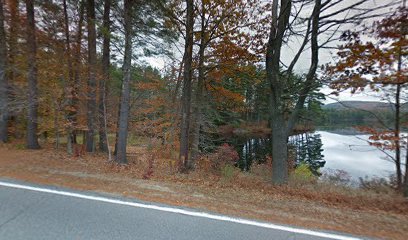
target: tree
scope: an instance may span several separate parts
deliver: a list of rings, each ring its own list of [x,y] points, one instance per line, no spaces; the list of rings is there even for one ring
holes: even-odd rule
[[[128,126],[130,106],[130,85],[131,77],[132,43],[132,37],[133,33],[132,28],[132,13],[134,2],[133,0],[124,0],[124,19],[125,43],[125,47],[123,68],[123,79],[121,89],[120,105],[117,134],[117,140],[115,152],[116,152],[116,162],[122,164],[127,164],[126,151],[127,140],[128,134]]]
[[[102,65],[102,77],[100,81],[99,92],[99,115],[98,113],[99,119],[99,149],[104,152],[108,152],[107,135],[106,127],[105,125],[107,120],[106,111],[107,84],[109,80],[110,76],[110,33],[111,27],[110,18],[111,0],[105,0],[104,4],[103,25],[103,42]]]
[[[95,13],[95,0],[87,0],[87,18],[88,40],[88,64],[87,103],[87,123],[86,146],[86,152],[92,152],[95,150],[95,146],[94,142],[96,125],[96,73],[97,68],[96,57],[96,39],[95,20],[96,22]]]
[[[8,111],[8,100],[9,96],[8,91],[8,81],[6,77],[7,65],[7,47],[5,30],[4,25],[4,13],[3,11],[4,7],[3,0],[0,0],[0,142],[7,142],[8,138],[8,120],[9,116]]]
[[[195,89],[195,97],[193,107],[191,138],[191,157],[192,165],[194,165],[194,161],[198,156],[202,129],[205,121],[204,107],[205,103],[204,95],[207,76],[211,71],[211,69],[224,69],[231,68],[235,69],[234,65],[241,67],[241,62],[250,61],[250,57],[247,51],[248,44],[244,41],[248,39],[248,34],[244,33],[243,28],[247,28],[255,22],[249,20],[249,14],[256,1],[244,1],[240,0],[226,1],[202,1],[197,2],[197,21],[199,21],[199,31],[195,34],[198,47],[198,51],[195,63],[197,71],[197,81]],[[217,54],[221,47],[224,51],[221,53],[229,56],[235,54],[239,55],[239,59],[233,58],[226,62],[220,61],[223,57],[217,58],[216,61],[211,62]],[[214,56],[211,60],[209,56]],[[222,64],[230,66],[221,66]]]
[[[365,19],[377,16],[376,11],[385,5],[367,8],[363,6],[370,0],[361,0],[356,2],[344,3],[344,1],[323,1],[319,0],[311,1],[273,0],[271,6],[271,22],[269,32],[269,38],[266,44],[266,64],[267,80],[270,85],[270,118],[272,133],[272,170],[272,181],[277,184],[285,184],[288,180],[288,165],[287,161],[288,157],[288,145],[287,140],[300,116],[301,111],[304,106],[308,96],[319,84],[316,76],[319,60],[319,50],[325,47],[330,47],[329,44],[338,39],[338,30],[341,25],[360,22]],[[287,81],[292,77],[294,68],[300,57],[310,44],[310,63],[307,73],[303,75],[302,81],[299,82],[297,94],[292,97],[296,100],[289,108],[285,108],[285,100],[284,95]],[[290,42],[291,36],[296,38],[301,35],[301,42],[300,46],[293,57],[288,64],[282,64],[282,48],[286,42]],[[313,3],[313,10],[310,16],[300,18],[302,9],[309,8]],[[326,35],[326,40],[318,42],[319,35]],[[296,4],[301,4],[297,8]]]
[[[184,61],[183,84],[181,109],[180,138],[180,154],[179,152],[180,170],[183,171],[187,171],[193,168],[193,161],[189,157],[189,141],[190,131],[191,109],[192,83],[193,69],[192,70],[193,52],[193,41],[194,19],[194,0],[186,0],[187,7],[186,22],[184,54]]]
[[[371,134],[370,140],[371,144],[385,151],[390,150],[394,151],[395,155],[391,157],[395,164],[397,181],[397,188],[401,191],[405,185],[407,195],[408,193],[408,170],[403,174],[401,166],[402,165],[401,152],[404,141],[404,139],[401,135],[401,101],[405,90],[408,86],[408,74],[406,61],[407,55],[408,42],[406,38],[407,33],[408,15],[408,11],[406,7],[401,7],[393,14],[374,24],[372,28],[367,28],[362,32],[358,32],[346,31],[342,36],[342,40],[347,42],[341,46],[336,64],[328,67],[328,72],[333,80],[331,87],[339,91],[350,88],[353,93],[369,88],[378,92],[380,91],[394,99],[392,102],[394,106],[394,123],[392,127],[383,126],[387,129],[378,129],[371,127],[361,129]],[[363,36],[373,40],[364,40]]]
[[[63,0],[64,24],[65,38],[65,48],[68,66],[68,81],[70,86],[74,85],[73,84],[73,67],[72,63],[71,46],[70,36],[69,23],[67,8],[67,1]],[[73,151],[72,146],[73,141],[72,140],[72,116],[75,111],[74,107],[70,108],[68,108],[67,115],[66,117],[68,121],[67,134],[67,152],[71,155]],[[67,97],[72,105],[73,97],[73,90],[72,88],[70,92],[69,92]]]
[[[8,108],[9,112],[9,123],[10,127],[14,128],[13,136],[17,138],[21,138],[21,134],[15,127],[19,122],[23,122],[23,117],[25,120],[25,117],[17,115],[18,107],[14,106],[13,102],[17,102],[17,95],[15,92],[16,83],[16,79],[18,74],[17,70],[17,66],[19,61],[17,60],[19,51],[21,44],[18,43],[19,36],[22,32],[19,27],[22,21],[21,21],[19,9],[19,0],[3,1],[3,4],[7,4],[10,14],[9,22],[8,24],[9,28],[8,35],[8,69],[7,76],[9,91],[9,104]]]
[[[285,114],[283,106],[282,98],[284,87],[284,79],[279,75],[280,71],[281,50],[284,39],[285,33],[290,23],[290,16],[292,5],[290,0],[281,0],[279,16],[278,13],[278,1],[274,0],[272,4],[272,23],[267,46],[266,63],[267,79],[270,84],[271,92],[270,101],[272,129],[272,157],[273,161],[272,172],[272,178],[273,182],[279,184],[286,183],[288,179],[287,144],[287,140],[289,133],[293,130],[294,123],[297,119],[299,111],[303,107],[305,99],[310,90],[315,79],[314,76],[317,68],[318,60],[318,46],[317,39],[319,24],[319,17],[321,5],[321,0],[316,0],[314,9],[311,17],[312,21],[311,40],[311,52],[312,56],[311,65],[304,85],[297,103],[295,110],[292,114],[290,119],[286,125],[285,118]]]
[[[28,96],[27,135],[27,149],[40,149],[37,136],[38,120],[38,100],[37,77],[37,65],[36,54],[37,50],[36,39],[36,34],[34,12],[34,7],[33,0],[26,0],[27,25],[27,29],[26,38],[28,50],[28,73],[27,77],[28,81]]]
[[[77,29],[75,43],[73,62],[74,74],[74,79],[70,87],[71,91],[70,97],[72,98],[69,106],[72,111],[70,112],[68,120],[69,120],[68,124],[72,127],[72,132],[68,133],[68,138],[74,143],[76,143],[76,134],[75,130],[78,124],[78,114],[79,108],[78,104],[80,99],[79,94],[80,81],[81,63],[81,55],[83,32],[83,26],[85,10],[85,5],[84,0],[79,2],[79,12],[78,10],[79,17],[77,25]]]

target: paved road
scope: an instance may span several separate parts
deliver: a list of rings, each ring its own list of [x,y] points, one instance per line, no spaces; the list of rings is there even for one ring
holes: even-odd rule
[[[194,210],[183,209],[188,215],[177,213],[178,209],[156,204],[158,209],[151,209],[143,207],[145,203],[132,199],[127,199],[116,197],[109,197],[87,192],[74,192],[70,190],[59,188],[52,188],[51,192],[16,187],[4,186],[5,181],[0,181],[0,239],[39,239],[43,240],[70,239],[160,239],[241,239],[294,239],[298,240],[321,239],[336,239],[336,235],[323,237],[301,233],[296,228],[292,231],[272,229],[264,226],[260,223],[256,226],[243,223],[232,222],[228,220],[220,220],[199,216],[194,216]],[[115,203],[115,201],[140,204],[141,207]],[[24,184],[25,186],[44,189],[44,186]],[[67,192],[67,195],[52,192],[57,190]],[[173,212],[159,209],[176,209]],[[337,239],[347,239],[339,235]],[[6,181],[13,184],[22,184],[14,182]],[[107,201],[99,201],[99,199],[107,199]],[[220,217],[219,215],[209,215],[213,216]],[[70,196],[71,192],[75,196]]]

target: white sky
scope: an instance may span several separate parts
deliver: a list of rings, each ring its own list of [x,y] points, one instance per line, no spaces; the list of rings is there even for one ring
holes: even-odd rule
[[[368,90],[368,91],[362,93],[356,94],[352,94],[348,91],[342,92],[339,96],[329,95],[333,90],[327,87],[323,87],[321,92],[327,95],[326,99],[325,104],[334,102],[339,101],[382,101],[381,97]],[[294,41],[288,45],[290,46],[285,46],[282,51],[282,61],[286,64],[290,63],[297,50],[300,45],[300,41]],[[310,51],[305,51],[301,56],[296,66],[295,67],[295,71],[300,74],[302,73],[306,73],[309,67],[310,63]],[[319,64],[322,65],[329,62],[333,62],[336,55],[334,50],[321,49],[319,53]],[[143,59],[152,66],[158,69],[163,69],[166,64],[165,59],[161,57],[151,57]],[[375,6],[384,4],[387,2],[396,2],[399,0],[373,0],[369,4]],[[344,4],[348,5],[357,1],[353,0],[344,0]],[[383,9],[382,12],[386,13],[390,12],[390,9]],[[356,26],[350,26],[350,25],[346,28],[352,28],[356,29]],[[331,46],[335,46],[339,43],[332,43]],[[340,29],[339,34],[342,33]]]

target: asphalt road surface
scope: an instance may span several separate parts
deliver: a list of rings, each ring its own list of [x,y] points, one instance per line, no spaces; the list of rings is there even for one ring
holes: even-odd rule
[[[179,240],[186,239],[192,240],[205,239],[294,239],[299,240],[322,239],[358,239],[344,234],[323,232],[240,219],[208,213],[204,213],[190,209],[182,209],[154,203],[141,202],[134,199],[107,196],[95,193],[74,191],[62,188],[49,187],[0,179],[0,239],[14,240],[27,239],[55,240],[60,239],[82,239],[86,240],[95,239],[175,239]]]

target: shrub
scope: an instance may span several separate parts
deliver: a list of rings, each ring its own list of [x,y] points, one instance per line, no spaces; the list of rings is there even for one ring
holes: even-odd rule
[[[22,150],[26,149],[26,148],[25,144],[21,143],[17,143],[16,145],[15,143],[15,148],[18,150]]]
[[[320,179],[323,182],[331,184],[338,186],[350,186],[352,182],[350,174],[343,170],[335,169],[337,170],[330,169],[326,169]]]
[[[297,166],[291,174],[290,177],[290,182],[293,184],[297,185],[301,185],[309,183],[313,183],[316,182],[317,178],[313,173],[310,168],[309,165],[305,164],[301,164]]]
[[[364,178],[359,177],[359,187],[366,190],[372,191],[377,193],[381,193],[388,194],[395,191],[394,190],[393,185],[391,181],[384,178],[377,177],[369,178],[367,176]]]
[[[229,165],[233,166],[239,160],[239,156],[236,150],[230,145],[226,143],[217,148],[215,152],[207,156],[210,162],[211,168],[214,170],[220,170],[227,165]]]
[[[221,174],[222,178],[228,181],[229,180],[234,176],[235,172],[235,167],[229,164],[224,165],[221,169]]]

